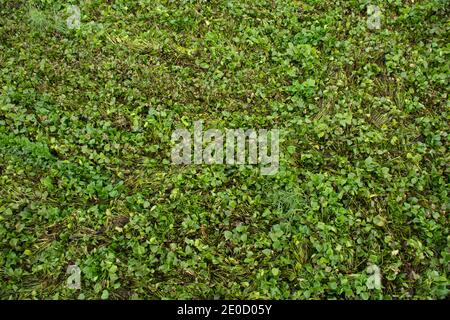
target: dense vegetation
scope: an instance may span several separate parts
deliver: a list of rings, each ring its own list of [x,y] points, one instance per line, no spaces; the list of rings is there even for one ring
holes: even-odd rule
[[[449,0],[226,0],[222,1],[172,0],[100,1],[0,0],[0,298],[81,299],[240,298],[307,299],[371,299],[444,298],[448,295],[449,235],[449,112],[448,91],[450,51]],[[275,176],[262,176],[258,166],[196,165],[177,166],[170,163],[171,133],[177,128],[189,128],[201,118],[206,128],[280,128],[280,169]],[[66,287],[68,265],[77,265],[81,270],[81,291]],[[380,29],[368,29],[367,5],[378,5],[382,14]],[[81,10],[81,26],[72,30],[66,23],[70,3]],[[374,288],[370,282],[372,264],[380,269],[382,288]]]

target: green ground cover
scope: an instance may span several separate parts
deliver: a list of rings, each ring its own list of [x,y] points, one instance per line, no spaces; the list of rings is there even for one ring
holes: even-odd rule
[[[0,299],[162,299],[201,298],[270,299],[442,299],[448,295],[449,237],[449,120],[450,3],[446,0],[372,0],[231,0],[217,1],[173,0],[100,1],[0,0]],[[205,128],[278,128],[280,132],[280,170],[273,176],[261,176],[258,166],[196,165],[179,166],[171,164],[171,133],[178,128],[189,128],[202,118]],[[81,270],[81,290],[67,289],[67,267],[76,264]],[[369,29],[367,6],[378,5],[382,14],[379,29]],[[70,29],[65,20],[72,15],[69,4],[80,7],[80,28]],[[381,288],[373,287],[373,264],[380,270]]]

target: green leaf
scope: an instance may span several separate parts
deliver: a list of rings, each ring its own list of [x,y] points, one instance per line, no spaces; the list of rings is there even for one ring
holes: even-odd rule
[[[109,298],[109,294],[108,290],[104,289],[106,290],[103,290],[101,297],[101,299],[105,300]]]

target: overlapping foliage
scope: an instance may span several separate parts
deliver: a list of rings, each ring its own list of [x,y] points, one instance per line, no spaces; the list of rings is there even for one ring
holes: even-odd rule
[[[341,299],[444,298],[448,293],[449,235],[448,229],[449,189],[449,2],[445,0],[410,1],[382,0],[228,0],[222,1],[172,0],[100,1],[0,0],[0,298],[156,299],[205,298]],[[177,166],[170,164],[171,134],[176,128],[190,127],[201,118],[209,128],[279,128],[282,134],[280,171],[274,176],[261,176],[257,166]],[[77,290],[66,288],[67,266],[75,264],[81,268],[82,288]],[[378,5],[383,15],[378,31],[367,28],[367,5]],[[80,29],[67,29],[68,4],[78,5],[82,14]],[[378,265],[382,278],[382,289],[368,286],[368,265]]]

